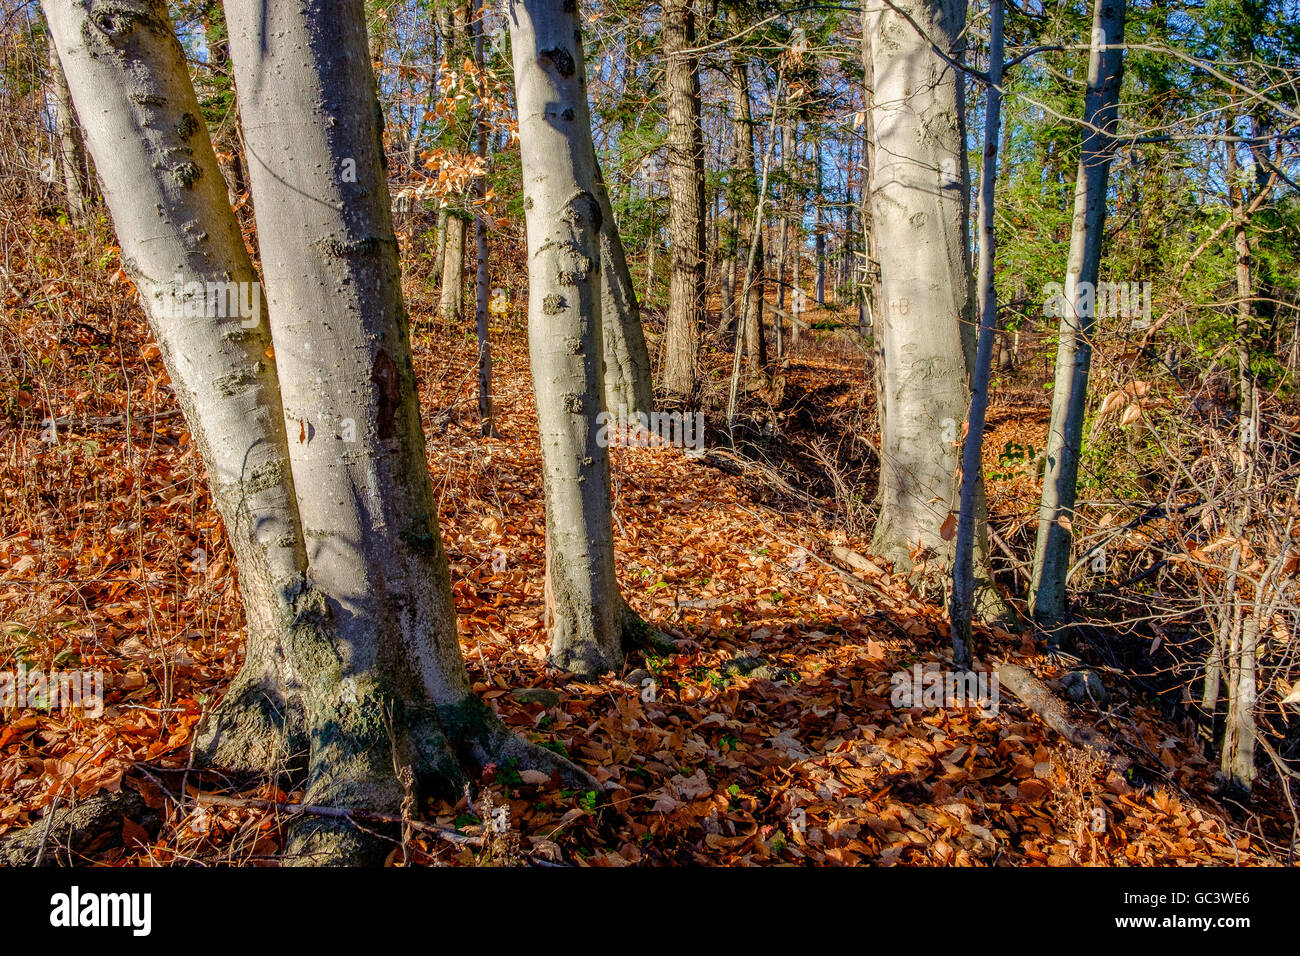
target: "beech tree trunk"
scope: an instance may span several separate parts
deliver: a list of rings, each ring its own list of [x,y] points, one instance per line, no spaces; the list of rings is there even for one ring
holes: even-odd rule
[[[235,555],[251,647],[259,649],[285,631],[295,614],[295,600],[303,589],[306,566],[275,367],[264,358],[271,345],[264,300],[236,222],[178,42],[162,2],[118,3],[45,0],[43,8],[74,101],[82,105],[84,137],[100,176],[126,268],[135,282],[174,390],[206,468],[210,491]],[[253,307],[245,317],[236,309],[208,309],[206,288],[226,289],[228,282]],[[248,758],[274,760],[283,748],[277,746]],[[249,674],[273,662],[250,655]]]
[[[439,305],[439,314],[446,326],[454,326],[462,315],[464,288],[464,264],[467,234],[464,215],[457,211],[449,211],[444,230],[442,257],[443,261]]]
[[[872,551],[912,572],[915,583],[947,584],[953,561],[951,516],[957,505],[958,450],[969,397],[969,372],[975,357],[970,291],[963,85],[960,73],[935,53],[930,41],[944,50],[956,49],[966,23],[966,0],[867,0],[864,13],[865,52],[874,76],[869,122],[874,139],[870,169],[871,219],[880,271],[879,346],[882,391],[880,506]],[[975,559],[977,613],[983,618],[1003,610],[990,585],[982,483],[977,487]],[[906,13],[927,35],[923,36],[899,12]]]
[[[597,420],[604,408],[604,340],[601,233],[605,219],[592,140],[580,25],[572,0],[512,0],[508,11],[519,122],[529,271],[529,350],[542,450],[547,532],[546,579],[547,626],[551,642],[550,659],[555,666],[587,677],[614,669],[622,663],[625,632],[634,635],[641,621],[623,603],[615,576],[610,499],[609,453]]]
[[[1045,452],[1046,460],[1029,602],[1034,619],[1049,626],[1061,622],[1066,610],[1065,595],[1072,536],[1070,528],[1074,513],[1095,316],[1095,297],[1103,241],[1108,177],[1123,69],[1122,50],[1126,0],[1096,0],[1085,104],[1085,127],[1075,187],[1074,208],[1061,314],[1051,418]],[[1059,630],[1048,640],[1055,645]]]
[[[47,0],[46,10],[75,98],[88,118],[88,142],[103,177],[127,266],[134,273],[233,544],[249,627],[246,662],[230,691],[196,733],[195,758],[226,769],[278,773],[306,769],[306,799],[313,804],[397,814],[411,785],[457,795],[468,778],[461,766],[513,759],[590,785],[590,778],[567,761],[510,735],[471,694],[457,642],[447,566],[440,542],[414,387],[361,2],[340,3],[327,19],[302,6],[262,10],[255,0],[232,2],[232,49],[246,113],[253,188],[257,195],[269,302],[228,316],[203,286],[256,292],[257,286],[166,10],[161,0]],[[287,851],[290,863],[378,862],[391,845],[339,818],[314,818],[293,827]]]
[[[595,153],[593,144],[591,164],[595,172],[594,195],[601,208],[601,220],[599,233],[600,253],[601,315],[604,358],[603,394],[606,411],[623,418],[639,413],[650,413],[653,409],[653,387],[649,354],[642,325],[639,307],[618,226]]]
[[[704,319],[705,275],[704,244],[705,210],[704,161],[700,114],[700,88],[697,56],[690,52],[696,44],[694,0],[666,0],[663,11],[664,51],[668,103],[669,239],[672,263],[666,331],[664,389],[673,401],[690,403],[698,389],[698,346]]]
[[[83,141],[66,78],[55,42],[50,42],[49,63],[54,87],[55,133],[59,151],[58,161],[69,215],[73,221],[81,221],[88,212],[88,191],[82,183],[85,167]]]

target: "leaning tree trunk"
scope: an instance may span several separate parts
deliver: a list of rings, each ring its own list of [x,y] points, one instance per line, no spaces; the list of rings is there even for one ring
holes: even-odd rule
[[[1107,185],[1123,66],[1122,48],[1127,0],[1096,0],[1085,105],[1085,129],[1076,180],[1074,208],[1060,324],[1054,388],[1029,603],[1034,619],[1045,625],[1058,625],[1065,613],[1066,582],[1069,566],[1078,468],[1081,449],[1095,314],[1095,291],[1098,280],[1105,219]],[[1050,643],[1056,643],[1059,631],[1054,631]]]
[[[668,105],[669,239],[672,264],[666,331],[664,390],[674,401],[690,403],[698,388],[698,348],[704,317],[705,275],[704,246],[704,162],[701,124],[700,88],[697,55],[691,52],[696,44],[694,0],[666,0],[663,11],[664,51]]]
[[[881,435],[880,509],[872,550],[912,573],[918,585],[936,577],[941,588],[954,560],[950,516],[957,503],[956,479],[962,422],[967,412],[969,369],[974,361],[974,335],[962,333],[971,316],[963,90],[959,71],[936,54],[930,42],[945,50],[956,49],[966,25],[966,0],[867,0],[864,12],[864,42],[874,78],[869,120],[875,139],[871,152],[871,215],[880,274],[879,357],[883,359]],[[1002,610],[990,585],[981,483],[977,491],[976,571],[978,612],[984,617]]]
[[[508,9],[520,134],[529,271],[529,350],[542,450],[546,513],[546,607],[553,665],[587,676],[615,669],[623,660],[625,631],[630,639],[641,621],[624,605],[616,582],[610,503],[610,469],[607,443],[601,440],[600,416],[604,408],[601,231],[604,218],[590,125],[581,34],[575,6],[568,0],[513,0]]]
[[[59,153],[59,163],[69,215],[73,221],[82,221],[88,210],[87,190],[83,187],[84,155],[82,138],[68,85],[56,44],[51,42],[49,52],[49,62],[54,86],[55,132]]]
[[[295,627],[277,648],[287,663],[278,686],[308,745],[306,803],[399,814],[411,778],[421,788],[456,795],[467,779],[462,760],[478,765],[507,758],[578,772],[507,733],[471,694],[457,638],[455,610],[426,460],[384,163],[375,86],[368,53],[362,0],[339,0],[326,18],[308,5],[229,0],[230,42],[246,135],[289,449],[308,564],[309,593],[301,599]],[[293,830],[288,850],[306,863],[372,860],[388,848],[344,819],[306,819]],[[205,751],[222,756],[242,738],[245,702],[226,700],[216,713]]]
[[[224,523],[236,559],[250,647],[248,662],[234,693],[267,685],[279,664],[268,651],[290,630],[304,586],[306,566],[275,366],[266,361],[271,342],[261,290],[226,194],[226,190],[164,2],[155,2],[46,0],[43,7],[75,101],[81,104],[86,141],[97,168],[122,251],[122,258],[138,289],[174,389],[205,466],[213,502]],[[286,751],[282,735],[273,732],[283,708],[279,698],[244,719],[257,732],[246,739],[246,760],[265,765],[279,761]]]

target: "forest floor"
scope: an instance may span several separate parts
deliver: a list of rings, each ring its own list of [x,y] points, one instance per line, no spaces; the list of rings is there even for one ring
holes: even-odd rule
[[[593,683],[566,682],[547,671],[542,620],[544,532],[540,461],[524,336],[502,329],[494,342],[498,438],[478,437],[472,336],[439,332],[418,321],[414,340],[430,457],[451,568],[464,653],[476,691],[516,731],[570,756],[601,780],[603,794],[561,792],[510,767],[496,768],[473,804],[428,803],[422,816],[472,838],[456,842],[419,830],[392,857],[414,863],[682,864],[1262,864],[1286,862],[1277,822],[1285,812],[1269,801],[1247,813],[1215,800],[1213,770],[1196,737],[1111,676],[1109,705],[1075,707],[1078,721],[1106,730],[1143,769],[1138,785],[1063,741],[1008,693],[994,715],[975,709],[906,709],[890,705],[892,674],[950,666],[944,613],[910,594],[901,576],[839,566],[832,547],[868,552],[868,531],[833,480],[802,490],[770,482],[771,470],[723,456],[690,457],[675,448],[615,448],[613,459],[618,575],[632,608],[680,641],[676,654],[631,657],[622,673]],[[203,805],[181,790],[193,727],[242,663],[242,615],[224,534],[202,482],[202,471],[132,293],[119,287],[94,300],[49,278],[13,287],[4,306],[3,414],[0,418],[0,669],[78,668],[105,672],[107,708],[99,719],[24,709],[0,714],[0,835],[104,790],[135,788],[165,821],[160,831],[129,820],[90,859],[116,865],[276,861],[285,816],[273,809]],[[770,419],[774,446],[817,445],[819,423],[856,423],[872,403],[861,357],[820,332],[795,351]],[[1023,637],[983,628],[977,652],[986,665],[1013,660],[1055,686],[1065,667]],[[994,408],[989,466],[1006,442],[1043,441],[1045,404]],[[989,484],[994,506],[1023,496],[1026,475],[1007,474]],[[825,432],[824,456],[872,435]],[[493,806],[511,810],[508,833],[484,832]],[[241,796],[280,802],[299,799],[268,784]],[[55,441],[38,426],[53,412],[60,420]]]

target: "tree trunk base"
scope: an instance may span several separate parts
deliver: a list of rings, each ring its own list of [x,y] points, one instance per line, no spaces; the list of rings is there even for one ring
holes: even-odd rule
[[[395,685],[388,674],[369,672],[344,674],[329,634],[323,599],[309,591],[292,623],[286,628],[275,654],[251,655],[227,696],[200,726],[195,739],[195,767],[305,780],[304,804],[358,812],[357,817],[410,813],[424,795],[456,800],[490,763],[543,771],[569,788],[596,789],[596,780],[566,758],[518,737],[472,694],[453,705],[435,706],[422,692]],[[285,865],[381,865],[398,838],[395,825],[360,823],[354,818],[303,815],[291,822],[285,846]],[[279,671],[292,677],[273,679],[265,662],[273,657],[285,662]]]

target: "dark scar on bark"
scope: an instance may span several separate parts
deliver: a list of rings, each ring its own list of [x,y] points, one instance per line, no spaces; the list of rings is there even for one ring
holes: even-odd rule
[[[560,46],[552,49],[540,51],[539,55],[539,62],[549,62],[560,76],[564,78],[571,78],[575,71],[575,63],[571,54]]]
[[[381,439],[393,438],[396,433],[396,413],[400,403],[399,375],[394,361],[386,350],[380,349],[376,355],[371,375],[378,399],[378,434]]]

